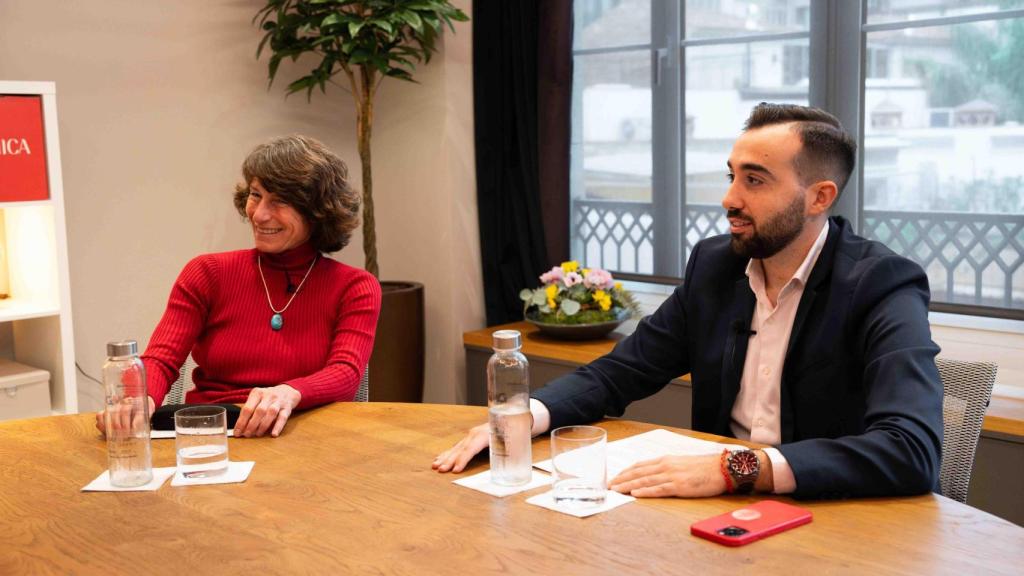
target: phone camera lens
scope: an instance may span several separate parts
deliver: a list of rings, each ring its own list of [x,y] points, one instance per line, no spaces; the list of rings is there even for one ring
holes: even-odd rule
[[[748,532],[746,529],[734,526],[729,526],[718,531],[719,534],[730,537],[737,537],[747,533]]]

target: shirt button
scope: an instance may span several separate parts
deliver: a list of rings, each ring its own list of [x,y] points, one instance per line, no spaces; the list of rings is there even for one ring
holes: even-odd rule
[[[765,376],[769,376],[771,373],[771,368],[767,366],[763,366],[762,369],[762,374]]]
[[[763,420],[760,418],[759,418],[755,420],[754,425],[757,427],[762,427],[763,425]]]

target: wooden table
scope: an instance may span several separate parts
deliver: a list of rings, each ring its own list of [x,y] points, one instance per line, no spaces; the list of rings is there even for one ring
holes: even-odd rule
[[[95,431],[91,414],[0,422],[0,574],[291,574],[295,573],[450,574],[662,574],[679,573],[778,574],[782,573],[1019,574],[1024,554],[1024,529],[941,496],[802,503],[814,512],[814,523],[741,548],[727,548],[689,535],[689,524],[757,500],[751,497],[641,500],[583,520],[525,504],[524,500],[541,489],[500,499],[451,484],[454,476],[437,474],[428,467],[434,455],[460,438],[464,430],[487,417],[481,407],[347,402],[296,415],[281,438],[230,439],[231,459],[257,461],[246,483],[174,488],[168,483],[155,492],[83,493],[78,490],[105,469],[105,443]],[[652,425],[626,421],[602,422],[613,440],[651,429]],[[173,440],[154,441],[154,465],[173,466]],[[534,444],[535,461],[548,457],[548,443],[540,438]],[[487,469],[485,460],[476,460],[470,474]]]

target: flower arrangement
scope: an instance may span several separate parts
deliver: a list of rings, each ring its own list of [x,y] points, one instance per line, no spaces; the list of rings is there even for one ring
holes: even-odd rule
[[[624,320],[639,314],[639,307],[632,295],[613,279],[611,273],[597,268],[580,268],[578,261],[567,261],[538,277],[544,286],[534,289],[523,289],[519,294],[524,303],[524,315],[534,321],[550,324],[592,324]]]

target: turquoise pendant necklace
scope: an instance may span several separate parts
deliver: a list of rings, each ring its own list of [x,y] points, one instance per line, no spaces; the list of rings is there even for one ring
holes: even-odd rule
[[[261,255],[258,255],[258,268],[267,298],[268,304],[273,312],[270,322],[272,330],[277,331],[281,330],[284,323],[282,314],[285,312],[301,289],[316,263],[318,259],[319,255],[315,256],[309,268],[300,283],[291,297],[282,309],[278,310],[273,305],[261,266]]]

